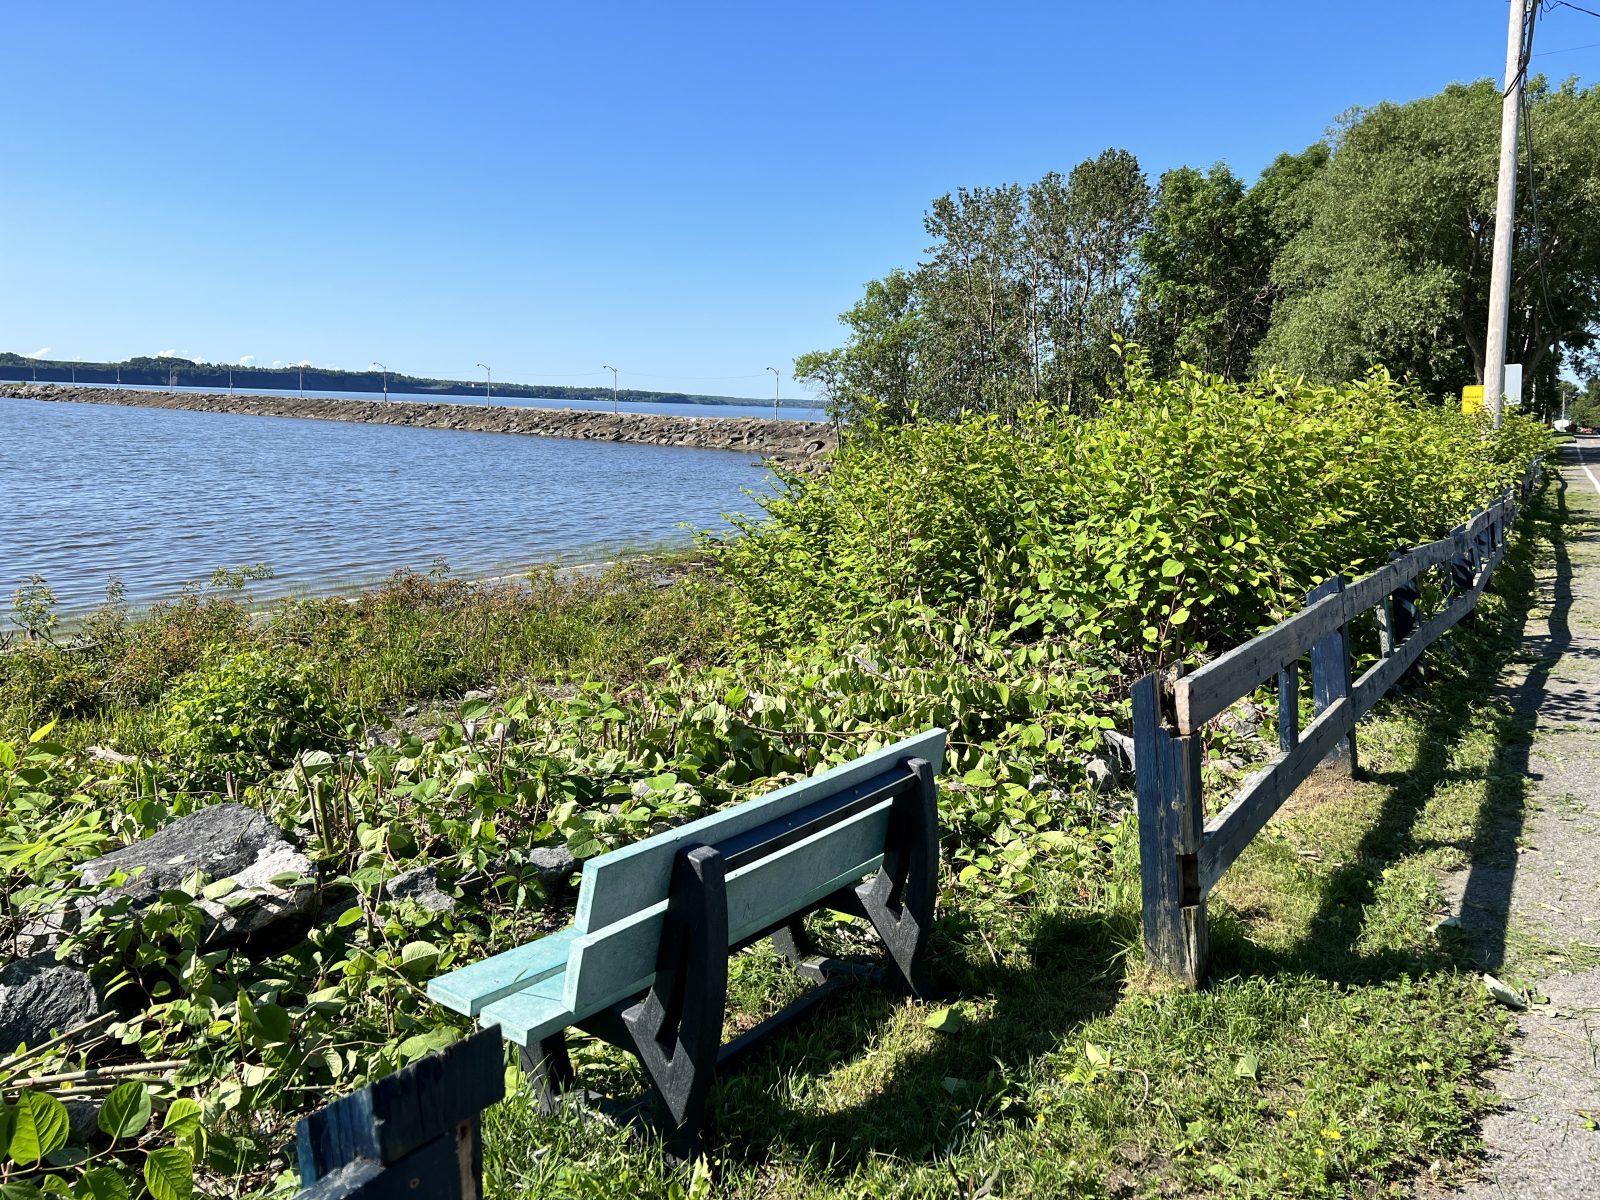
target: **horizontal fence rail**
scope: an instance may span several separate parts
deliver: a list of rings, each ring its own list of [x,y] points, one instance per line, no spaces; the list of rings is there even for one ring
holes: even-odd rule
[[[1215,884],[1299,785],[1327,758],[1349,773],[1356,765],[1355,723],[1403,677],[1414,671],[1425,649],[1456,624],[1471,620],[1480,597],[1505,552],[1507,532],[1540,478],[1541,462],[1535,458],[1520,486],[1512,486],[1448,537],[1408,551],[1396,551],[1387,565],[1352,583],[1337,575],[1310,592],[1303,611],[1189,674],[1171,670],[1145,676],[1133,690],[1137,805],[1139,817],[1144,941],[1151,966],[1190,987],[1199,986],[1208,958],[1206,901]],[[1275,678],[1278,701],[1279,751],[1208,820],[1201,776],[1204,725]],[[1378,660],[1352,682],[1351,623],[1372,611],[1378,633]],[[1301,662],[1309,657],[1314,719],[1300,728]],[[1438,611],[1426,616],[1419,610],[1429,572],[1440,573]]]

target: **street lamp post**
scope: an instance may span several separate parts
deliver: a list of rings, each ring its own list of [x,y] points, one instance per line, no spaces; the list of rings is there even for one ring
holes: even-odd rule
[[[387,391],[387,367],[380,363],[374,362],[375,366],[379,367],[383,377],[383,384],[382,389],[384,402],[387,403],[388,394]]]
[[[779,415],[780,401],[779,397],[780,381],[781,377],[777,369],[769,367],[765,369],[774,375],[774,419],[778,419]]]
[[[492,372],[489,366],[478,362],[477,366],[486,371],[486,404],[492,403]]]
[[[613,376],[612,394],[613,404],[613,413],[618,412],[617,388],[617,381],[618,369],[611,366],[603,366],[601,370],[608,370],[612,372]]]
[[[299,392],[302,397],[304,394],[304,369],[302,365],[301,367],[298,367],[299,387]]]
[[[233,369],[230,365],[229,370],[229,381],[228,386],[229,394],[232,394],[234,386],[233,373]]]

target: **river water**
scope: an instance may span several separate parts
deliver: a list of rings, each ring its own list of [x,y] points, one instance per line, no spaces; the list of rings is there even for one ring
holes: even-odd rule
[[[110,577],[120,578],[134,606],[175,595],[186,583],[208,579],[213,569],[265,561],[276,575],[249,588],[260,597],[374,581],[399,568],[426,571],[442,557],[457,574],[512,572],[538,562],[589,563],[634,549],[689,544],[694,528],[725,528],[723,513],[758,511],[745,489],[765,491],[768,481],[756,457],[732,452],[388,426],[0,398],[0,627],[6,627],[14,589],[36,573],[46,578],[65,617],[85,612],[102,599]]]

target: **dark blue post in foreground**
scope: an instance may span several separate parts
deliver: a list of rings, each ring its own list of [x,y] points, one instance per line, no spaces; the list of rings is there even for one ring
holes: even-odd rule
[[[296,1132],[302,1189],[297,1200],[480,1200],[482,1193],[481,1112],[504,1097],[504,1061],[500,1031],[492,1026],[332,1104],[301,1120]]]

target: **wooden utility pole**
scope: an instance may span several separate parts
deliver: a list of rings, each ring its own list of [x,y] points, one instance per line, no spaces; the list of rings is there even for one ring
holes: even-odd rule
[[[1510,0],[1510,7],[1493,250],[1484,372],[1484,399],[1497,429],[1503,421],[1509,300],[1511,282],[1517,187],[1517,161],[1520,130],[1520,112],[1535,9],[1537,0]]]

